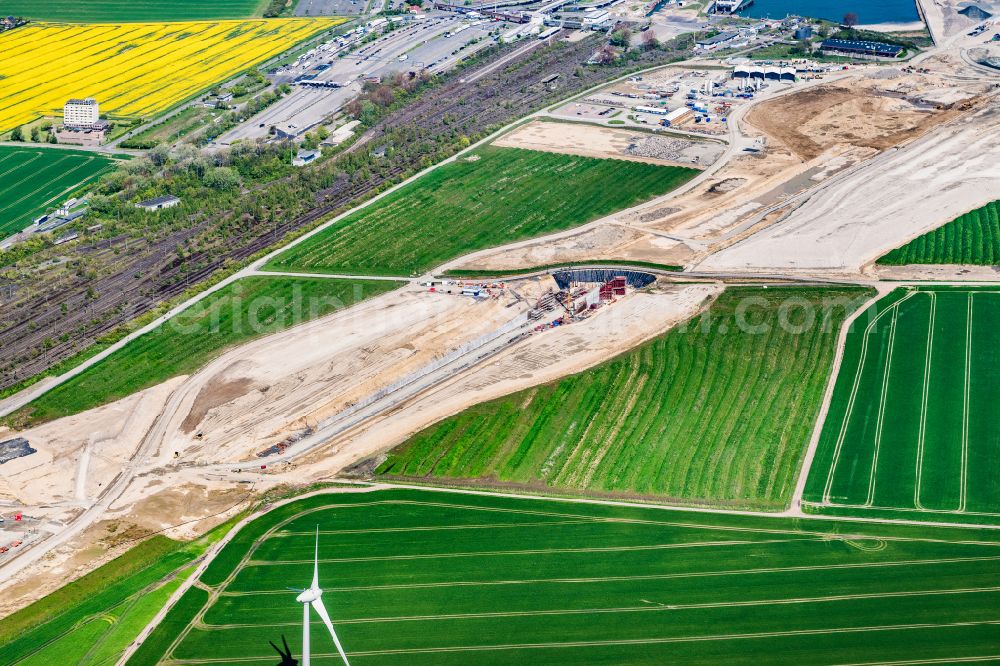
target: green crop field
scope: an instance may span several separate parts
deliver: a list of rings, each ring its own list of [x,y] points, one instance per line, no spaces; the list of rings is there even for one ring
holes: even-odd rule
[[[86,410],[127,396],[176,376],[193,372],[227,348],[326,314],[399,287],[399,283],[390,281],[258,276],[240,280],[210,295],[151,332],[134,340],[102,361],[45,394],[7,419],[16,426],[23,427]]]
[[[898,289],[863,313],[849,335],[829,414],[825,422],[819,447],[809,478],[804,499],[821,507],[877,512],[889,509],[906,518],[953,521],[997,522],[1000,515],[1000,411],[1000,374],[1000,290],[928,287],[919,289]]]
[[[43,666],[53,664],[111,664],[166,601],[171,591],[180,584],[179,573],[188,568],[200,552],[203,544],[184,545],[157,535],[102,567],[18,612],[0,620],[0,663]]]
[[[943,663],[997,654],[1000,593],[994,579],[1000,556],[996,533],[986,531],[703,514],[681,511],[428,491],[392,489],[315,496],[282,506],[248,525],[224,548],[205,573],[143,645],[132,663],[277,663],[277,655],[267,643],[286,637],[296,658],[301,658],[302,609],[289,587],[305,587],[311,582],[314,529],[319,527],[319,581],[326,606],[352,664],[460,664],[869,663],[924,659]],[[328,633],[314,613],[311,624],[313,664],[339,664]]]
[[[36,20],[78,22],[114,22],[184,21],[210,19],[235,19],[259,16],[268,3],[264,0],[148,0],[140,2],[132,0],[92,0],[85,2],[78,0],[4,0],[2,7],[3,16],[14,15]]]
[[[589,158],[510,148],[485,147],[476,151],[477,161],[464,158],[437,169],[379,201],[355,213],[273,259],[267,267],[274,270],[379,275],[417,274],[465,253],[572,228],[670,191],[700,172],[693,169],[659,166],[621,160]]]
[[[917,238],[903,246],[890,252],[877,261],[881,264],[895,265],[918,264],[958,264],[991,265],[1000,264],[1000,200],[966,214],[940,227]]]
[[[114,664],[185,579],[194,572],[194,561],[229,531],[240,516],[238,515],[186,544],[156,534],[135,546],[117,558],[22,609],[0,620],[0,663],[24,666],[46,666],[68,664],[103,666]]]
[[[102,174],[114,168],[116,160],[106,155],[82,151],[35,147],[0,146],[0,239],[24,229],[48,207],[61,203],[67,194],[80,187],[95,180]]]
[[[580,492],[667,498],[674,502],[780,510],[787,505],[803,452],[819,410],[841,323],[870,292],[859,288],[729,288],[706,313],[656,339],[605,364],[558,381],[475,406],[422,431],[391,453],[376,473],[397,478],[447,478],[479,483],[551,488]],[[780,325],[784,314],[794,326]],[[816,318],[807,326],[806,311]]]

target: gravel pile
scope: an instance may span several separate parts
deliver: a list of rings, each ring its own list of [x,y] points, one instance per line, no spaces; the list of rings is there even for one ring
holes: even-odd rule
[[[671,161],[691,161],[686,157],[681,153],[691,146],[691,142],[679,139],[656,136],[652,136],[630,144],[625,151],[627,155]]]
[[[883,68],[885,69],[880,69],[867,73],[867,78],[874,79],[895,79],[903,76],[903,72],[901,70],[894,68]]]

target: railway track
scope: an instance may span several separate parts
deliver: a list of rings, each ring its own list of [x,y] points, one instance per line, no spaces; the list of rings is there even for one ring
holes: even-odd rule
[[[105,274],[94,277],[80,270],[40,287],[29,278],[15,285],[13,301],[3,302],[4,292],[0,292],[3,319],[0,334],[0,390],[45,370],[208,279],[233,262],[241,262],[281,242],[289,234],[315,224],[419,169],[426,154],[410,150],[362,181],[338,172],[328,186],[312,190],[313,206],[276,224],[248,224],[237,228],[239,232],[207,251],[195,251],[180,259],[176,249],[212,231],[214,225],[232,222],[238,213],[234,209],[156,239],[140,240],[125,235],[72,249],[71,261],[104,263]],[[424,92],[410,104],[390,114],[356,141],[354,149],[389,138],[400,127],[413,128],[412,140],[423,142],[438,152],[459,136],[480,136],[567,96],[624,74],[622,68],[584,66],[600,42],[597,36],[571,44],[525,50],[521,45],[502,48]],[[633,67],[669,62],[678,58],[678,52],[646,53]],[[263,197],[271,183],[252,188],[248,198]],[[541,85],[542,79],[558,74],[556,87]],[[276,183],[296,183],[291,175]]]

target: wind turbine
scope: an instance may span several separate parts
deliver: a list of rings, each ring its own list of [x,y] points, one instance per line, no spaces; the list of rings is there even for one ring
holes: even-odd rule
[[[348,660],[337,636],[328,613],[322,601],[322,590],[319,586],[318,573],[318,524],[316,530],[316,540],[314,566],[314,573],[311,586],[299,593],[295,600],[303,604],[303,666],[310,666],[310,615],[309,610],[310,604],[320,617],[328,629],[345,666],[349,666]]]

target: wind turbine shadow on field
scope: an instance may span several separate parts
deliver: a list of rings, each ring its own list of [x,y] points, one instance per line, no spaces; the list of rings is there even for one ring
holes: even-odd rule
[[[295,600],[303,605],[303,643],[302,662],[303,666],[310,666],[310,606],[319,616],[329,631],[334,644],[345,666],[349,666],[348,660],[335,631],[328,613],[322,601],[323,590],[319,587],[318,560],[318,524],[316,530],[314,573],[311,586],[304,590],[288,588],[299,593]],[[287,663],[283,661],[281,666]]]
[[[278,653],[282,659],[276,666],[298,666],[298,661],[292,657],[291,650],[283,633],[281,637],[284,649],[278,647],[273,641],[269,641],[269,643]]]

